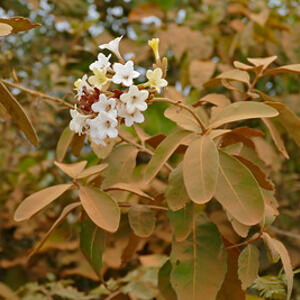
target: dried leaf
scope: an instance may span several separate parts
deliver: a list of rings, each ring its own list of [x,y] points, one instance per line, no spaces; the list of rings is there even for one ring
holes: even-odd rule
[[[238,276],[242,283],[242,287],[244,291],[245,290],[251,285],[258,276],[259,264],[259,252],[257,248],[253,245],[252,244],[248,244],[243,250],[239,256],[238,263]]]
[[[56,149],[56,157],[59,162],[62,162],[66,154],[69,147],[70,146],[75,135],[75,132],[70,129],[68,125],[63,131],[58,141]]]
[[[18,207],[15,213],[14,218],[15,221],[22,221],[28,219],[41,210],[73,186],[73,184],[61,184],[52,186],[35,193],[31,195],[22,201]]]
[[[250,171],[240,162],[235,158],[221,151],[220,152],[220,167],[218,183],[215,197],[230,214],[241,223],[249,226],[257,224],[261,221],[264,213],[264,204],[262,194],[256,180]]]
[[[191,134],[189,131],[181,130],[176,130],[164,139],[159,145],[155,151],[153,156],[148,165],[145,172],[145,181],[149,182],[153,179],[176,149],[182,142],[185,138],[186,138]]]
[[[82,149],[83,148],[86,136],[85,134],[80,135],[76,134],[75,134],[73,139],[71,143],[71,151],[74,156],[79,157],[81,153]]]
[[[273,139],[274,142],[277,148],[283,156],[284,157],[289,160],[289,156],[287,152],[283,141],[275,125],[271,120],[264,118],[263,117],[263,121],[269,130]]]
[[[278,58],[276,55],[272,56],[263,58],[247,58],[247,60],[255,66],[258,67],[262,67],[262,70],[264,70],[272,63]]]
[[[108,166],[108,164],[104,163],[106,164],[101,164],[93,166],[90,167],[84,170],[76,176],[76,179],[80,179],[88,177],[92,175],[94,175],[100,173],[105,170]]]
[[[131,184],[123,183],[117,183],[105,189],[106,191],[117,190],[125,191],[138,195],[138,196],[146,199],[151,201],[155,201],[155,199],[142,191],[136,187]]]
[[[201,128],[200,128],[198,123],[193,115],[188,111],[179,107],[175,106],[171,106],[165,110],[164,115],[167,118],[171,120],[184,129],[196,132],[201,132]]]
[[[253,102],[236,102],[229,105],[223,108],[211,121],[211,127],[216,128],[224,124],[240,120],[250,119],[254,118],[273,117],[278,115],[278,111],[260,102],[251,101]]]
[[[136,6],[129,12],[128,17],[128,21],[131,23],[135,22],[139,22],[144,18],[155,16],[161,18],[163,17],[163,12],[161,8],[158,4],[152,3],[144,3]]]
[[[246,298],[245,292],[241,289],[241,282],[238,277],[238,258],[240,254],[240,250],[237,248],[227,249],[227,265],[228,267],[225,279],[217,295],[216,300],[245,300]],[[226,247],[233,245],[224,238],[223,237],[223,241]]]
[[[272,74],[285,73],[300,73],[300,64],[289,64],[291,65],[287,65],[279,67],[274,69],[269,69],[271,70],[266,71],[264,75]]]
[[[6,87],[0,80],[0,103],[4,106],[7,111],[12,117],[19,127],[24,133],[29,141],[36,147],[38,146],[38,138],[34,128],[31,121],[30,120],[25,111],[19,103],[13,96]]]
[[[267,250],[268,256],[271,262],[273,263],[277,263],[279,261],[280,257],[279,253],[276,251],[273,245],[273,241],[271,237],[268,233],[264,232],[263,231],[262,236],[263,240]]]
[[[141,238],[134,234],[134,232],[131,232],[129,237],[128,242],[124,250],[123,251],[121,258],[121,266],[123,266],[132,259],[136,252],[138,248]]]
[[[47,240],[51,234],[63,221],[71,212],[71,211],[80,206],[81,206],[81,203],[80,202],[76,202],[70,204],[65,207],[60,215],[52,225],[50,229],[48,230],[46,234],[39,243],[38,243],[30,254],[28,258],[28,259],[38,252],[39,250],[44,244]]]
[[[222,285],[227,270],[226,253],[217,228],[213,223],[208,221],[204,216],[198,214],[193,223],[192,232],[187,239],[181,242],[173,241],[172,247],[171,258],[172,268],[170,281],[179,299],[186,299],[187,295],[192,300],[202,299],[204,294],[206,300],[215,300],[218,292]]]
[[[156,219],[155,214],[151,209],[143,205],[134,205],[132,206],[131,206],[128,213],[129,223],[135,235],[139,236],[140,237],[147,237],[151,235],[153,233],[155,226]]]
[[[116,232],[119,226],[120,218],[120,209],[117,202],[108,194],[98,189],[88,187],[80,186],[79,192],[79,196],[83,207],[87,214],[94,223],[99,227],[110,232]]]
[[[3,299],[12,300],[20,300],[20,298],[5,284],[1,282],[0,283],[0,295]]]
[[[189,68],[189,76],[191,84],[195,87],[200,89],[203,87],[203,83],[210,79],[213,75],[215,71],[216,67],[216,63],[212,61],[204,61],[194,60],[190,63]]]
[[[199,105],[206,104],[204,103],[209,103],[219,107],[224,107],[230,104],[231,104],[231,102],[225,95],[216,93],[210,93],[199,99],[193,106],[196,107]]]
[[[276,239],[272,238],[272,245],[276,252],[277,251],[278,252],[282,261],[284,271],[285,271],[286,278],[287,284],[287,300],[291,299],[291,297],[293,286],[293,278],[294,276],[290,258],[287,250],[283,243]]]
[[[227,213],[227,216],[235,232],[240,236],[244,238],[246,238],[249,232],[250,228],[250,227],[239,222],[239,221],[232,217],[232,216],[229,212],[225,212]]]
[[[81,174],[87,163],[87,161],[83,161],[76,163],[70,164],[66,164],[60,163],[55,161],[54,164],[65,173],[72,178],[77,178],[78,175]]]
[[[229,81],[236,81],[246,83],[247,85],[250,84],[250,77],[248,73],[247,72],[235,69],[231,69],[233,70],[229,70],[222,73],[216,77],[206,82],[203,86],[205,87],[209,87],[221,84],[222,79],[225,79]]]
[[[21,17],[12,17],[8,19],[6,19],[0,18],[0,23],[4,23],[9,25],[13,28],[12,33],[17,33],[21,31],[25,31],[41,26],[41,24],[37,23],[31,23],[31,21],[29,19]]]
[[[233,156],[235,157],[247,167],[251,172],[257,181],[259,185],[263,188],[267,190],[273,191],[274,190],[274,186],[271,183],[267,178],[267,176],[258,165],[255,164],[249,160],[241,156],[235,155]]]
[[[168,206],[171,210],[176,211],[181,209],[185,207],[188,202],[189,204],[190,200],[190,199],[187,193],[184,183],[183,176],[182,165],[181,163],[174,169],[173,169],[171,173],[170,173],[168,185],[166,189],[165,196]]]
[[[219,156],[217,148],[215,144],[208,135],[203,135],[195,140],[188,148],[184,156],[183,163],[183,174],[185,186],[188,194],[193,202],[202,204],[208,202],[215,194],[218,176],[219,168]]]

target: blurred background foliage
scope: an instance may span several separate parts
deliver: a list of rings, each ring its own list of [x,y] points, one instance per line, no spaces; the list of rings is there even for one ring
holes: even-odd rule
[[[151,65],[152,59],[147,40],[156,36],[161,38],[161,54],[168,56],[169,64],[167,97],[174,99],[186,98],[188,103],[192,103],[211,91],[226,93],[231,99],[239,100],[240,94],[221,87],[203,89],[203,83],[219,73],[232,68],[235,59],[246,63],[246,57],[261,57],[277,55],[276,66],[300,62],[300,6],[298,1],[270,0],[165,0],[141,1],[119,0],[0,0],[0,17],[23,16],[43,26],[27,32],[11,35],[0,39],[0,67],[1,77],[13,81],[31,89],[73,101],[73,82],[86,72],[98,53],[98,45],[109,41],[114,37],[125,35],[121,45],[121,52],[127,59],[135,54],[135,60],[142,75]],[[0,105],[0,283],[0,295],[9,295],[9,289],[17,290],[22,299],[99,299],[99,295],[106,295],[107,289],[99,285],[97,278],[78,250],[78,215],[70,215],[64,223],[51,237],[40,253],[27,264],[27,254],[48,229],[57,217],[69,195],[54,203],[46,212],[27,222],[15,223],[12,217],[18,203],[32,193],[50,185],[65,182],[53,164],[56,144],[62,131],[70,120],[69,112],[43,99],[34,96],[15,88],[13,93],[28,112],[38,132],[40,143],[38,150],[32,147],[12,123],[10,118]],[[157,288],[157,275],[158,267],[170,250],[170,229],[163,220],[158,222],[153,236],[139,245],[139,257],[120,268],[121,256],[128,240],[128,226],[125,219],[115,238],[110,239],[105,259],[105,278],[111,286],[121,286],[125,298],[121,298],[120,293],[109,299],[151,299],[160,297]],[[282,129],[282,133],[291,160],[283,160],[271,145],[271,140],[266,132],[269,143],[261,144],[260,155],[269,167],[269,171],[276,184],[276,192],[280,207],[280,214],[273,226],[287,246],[295,269],[300,266],[299,220],[300,216],[299,198],[300,184],[299,178],[300,162],[299,149],[292,139]],[[273,77],[265,77],[257,83],[260,90],[287,104],[295,113],[300,113],[299,99],[300,77],[292,74],[286,74]],[[163,116],[164,105],[155,105],[148,108],[144,130],[150,134],[169,133],[174,124]],[[223,226],[228,235],[233,234],[221,213],[214,212],[210,217]],[[270,266],[262,256],[262,266],[260,274],[278,273],[279,266]],[[88,146],[84,146],[82,157],[90,162],[98,159]],[[267,131],[259,121],[252,121],[247,125]],[[300,291],[299,279],[295,282],[296,293]],[[76,157],[69,152],[68,161],[75,161]],[[231,236],[237,242],[237,236]]]

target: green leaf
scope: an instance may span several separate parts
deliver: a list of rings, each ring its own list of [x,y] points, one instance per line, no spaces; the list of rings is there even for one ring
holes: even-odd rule
[[[255,280],[258,276],[259,264],[259,252],[257,248],[253,245],[252,244],[248,244],[243,250],[240,255],[238,261],[238,276],[242,283],[242,287],[245,291],[250,285],[252,285]]]
[[[145,178],[143,178],[147,181],[151,181],[156,175],[167,161],[169,158],[186,137],[192,134],[188,131],[182,130],[176,130],[164,139],[159,145],[155,151],[153,156],[148,165],[145,172]]]
[[[155,213],[149,208],[144,205],[134,205],[132,206],[131,206],[128,213],[129,223],[135,235],[139,236],[140,237],[147,237],[151,235],[154,230],[155,226],[156,218]]]
[[[87,214],[94,223],[99,227],[110,232],[116,232],[119,226],[120,218],[120,209],[117,202],[109,195],[101,190],[89,187],[80,186],[79,192],[79,196],[83,207]]]
[[[38,146],[38,138],[32,123],[27,115],[25,111],[19,103],[13,96],[3,83],[0,80],[0,102],[11,116],[18,126],[24,133],[29,141],[36,147]]]
[[[182,167],[182,163],[181,163],[174,169],[173,169],[171,173],[170,173],[168,185],[166,189],[165,196],[168,205],[171,210],[176,211],[181,209],[185,207],[188,202],[189,204],[190,200],[190,199],[188,195],[184,184]]]
[[[59,162],[63,161],[63,160],[66,155],[67,151],[69,147],[70,146],[75,134],[75,132],[70,129],[68,125],[63,131],[58,141],[56,149],[56,157]]]
[[[193,202],[200,204],[206,203],[214,196],[216,188],[218,178],[219,168],[219,156],[217,148],[215,144],[209,136],[203,135],[204,136],[197,137],[188,148],[184,156],[183,163],[183,173],[185,186],[188,194]]]
[[[192,232],[186,240],[181,242],[174,240],[172,245],[171,260],[173,268],[171,272],[171,283],[179,299],[184,299],[199,300],[205,295],[205,300],[215,300],[226,274],[227,268],[227,264],[226,251],[221,240],[220,234],[216,226],[202,215],[198,215],[194,220],[192,228]]]
[[[193,204],[191,202],[190,204],[177,211],[170,211],[168,212],[168,216],[170,220],[171,226],[172,226],[175,238],[178,242],[185,240],[189,235],[192,229],[193,222],[194,208]]]
[[[283,266],[284,272],[285,270],[285,275],[287,283],[287,300],[291,299],[291,297],[293,286],[293,276],[294,276],[290,258],[287,250],[283,243],[282,244],[279,240],[272,238],[271,237],[271,242],[273,247],[275,250],[280,256]]]
[[[216,128],[222,125],[235,121],[255,118],[263,118],[274,117],[278,115],[277,110],[269,106],[259,102],[252,101],[250,102],[236,102],[224,107],[215,117],[211,120],[210,125],[212,128]]]
[[[172,269],[172,265],[170,261],[171,260],[167,260],[159,270],[158,277],[158,288],[165,300],[176,300],[177,298],[176,294],[170,282],[170,276]]]
[[[240,162],[235,158],[221,151],[220,152],[220,169],[216,193],[215,197],[230,214],[241,223],[249,226],[258,224],[263,217],[264,211],[264,203],[262,194],[258,184],[251,172]]]
[[[106,232],[97,226],[92,222],[90,218],[86,217],[81,224],[80,243],[80,247],[82,252],[98,276],[101,277],[100,273],[102,266],[102,256],[105,249],[106,243]]]
[[[61,184],[52,186],[37,192],[31,195],[22,201],[18,207],[15,213],[14,218],[15,221],[21,221],[26,220],[33,216],[33,215],[37,213],[73,186],[73,184]]]

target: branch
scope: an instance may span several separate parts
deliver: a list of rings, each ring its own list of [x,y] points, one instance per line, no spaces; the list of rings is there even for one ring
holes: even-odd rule
[[[253,237],[249,239],[244,242],[237,244],[227,247],[226,248],[227,250],[235,248],[242,246],[247,245],[257,240],[260,240],[261,238],[261,233],[257,236]]]
[[[50,100],[57,103],[62,105],[69,109],[74,109],[74,106],[71,104],[59,98],[52,96],[39,92],[31,90],[20,85],[15,83],[13,83],[4,79],[0,79],[3,83],[9,86],[20,89],[21,90],[34,96]]]
[[[292,232],[288,232],[272,226],[268,226],[267,228],[276,233],[280,235],[286,236],[291,238],[300,240],[300,234],[297,234]]]

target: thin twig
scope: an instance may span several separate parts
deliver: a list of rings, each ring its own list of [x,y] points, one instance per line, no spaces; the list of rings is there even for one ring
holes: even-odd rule
[[[62,105],[69,109],[74,109],[74,106],[71,104],[67,102],[62,100],[62,99],[39,92],[31,90],[20,85],[6,80],[4,79],[0,79],[3,83],[9,86],[20,89],[21,90],[34,96],[50,100],[57,103]]]
[[[144,206],[154,210],[163,211],[167,211],[168,213],[169,209],[161,206],[149,205],[141,204]],[[134,205],[130,203],[120,202],[118,203],[119,207],[130,207]]]
[[[227,250],[235,248],[242,246],[247,245],[257,240],[260,240],[261,238],[261,234],[258,234],[260,235],[251,238],[241,243],[230,246],[226,248]]]
[[[166,98],[155,98],[150,100],[151,103],[156,102],[164,102],[169,103],[173,105],[177,106],[190,112],[195,119],[198,123],[203,133],[207,130],[201,119],[199,117],[194,111],[194,110],[187,105],[186,105],[180,101],[176,101]]]
[[[119,137],[124,141],[134,146],[143,152],[148,154],[152,156],[155,154],[150,150],[143,146],[135,142],[130,139],[127,138],[120,133],[119,132]],[[164,164],[166,168],[170,171],[174,170],[173,169],[168,163],[166,163]]]
[[[276,233],[280,235],[286,236],[291,238],[300,240],[300,234],[297,234],[292,232],[288,232],[278,228],[272,226],[268,226],[267,228]]]

